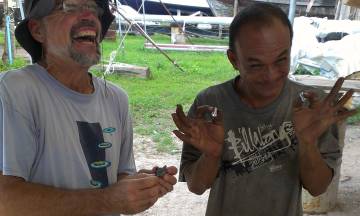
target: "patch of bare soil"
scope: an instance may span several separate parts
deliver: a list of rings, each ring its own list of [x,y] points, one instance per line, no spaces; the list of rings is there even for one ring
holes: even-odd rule
[[[325,214],[328,216],[360,216],[360,126],[347,126],[341,171],[337,205],[332,211]],[[175,186],[173,191],[162,198],[152,207],[146,211],[136,215],[143,216],[198,216],[205,215],[206,205],[209,191],[200,196],[193,194],[189,192],[185,183],[179,182]],[[154,166],[175,165],[173,166],[179,167],[180,159],[180,153],[174,154],[158,153],[156,150],[155,143],[149,138],[135,135],[134,144],[134,149],[136,164],[138,169],[150,169]],[[181,151],[181,143],[177,141],[177,146]]]

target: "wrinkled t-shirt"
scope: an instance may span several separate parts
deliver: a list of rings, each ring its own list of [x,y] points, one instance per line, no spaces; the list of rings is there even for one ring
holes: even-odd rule
[[[81,94],[66,87],[59,82],[37,63],[18,70],[8,72],[0,78],[0,169],[4,175],[8,175],[20,177],[30,182],[66,189],[103,188],[116,182],[118,173],[126,173],[130,174],[135,172],[135,166],[132,145],[132,127],[130,114],[128,106],[128,98],[124,91],[113,85],[95,77],[92,78],[95,91],[91,94]]]
[[[199,93],[190,109],[188,115],[193,117],[197,106],[208,105],[217,107],[223,111],[225,134],[222,162],[219,166],[219,173],[211,188],[206,212],[206,216],[232,216],[236,215],[247,216],[302,216],[302,208],[301,197],[302,187],[299,175],[298,145],[291,117],[293,101],[299,98],[300,91],[312,89],[321,95],[321,91],[287,80],[281,93],[276,100],[264,108],[256,109],[251,108],[241,101],[234,88],[235,82],[239,77],[209,88]],[[334,126],[323,135],[318,143],[322,157],[330,168],[334,169],[341,154],[337,138],[337,128]],[[201,153],[195,148],[185,142],[183,149],[180,170],[180,181],[186,181],[184,171],[200,157]]]

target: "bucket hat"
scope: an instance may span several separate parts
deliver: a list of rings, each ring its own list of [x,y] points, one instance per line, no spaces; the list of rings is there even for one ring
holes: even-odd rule
[[[15,30],[15,36],[20,45],[31,55],[33,64],[37,62],[41,59],[42,55],[42,48],[41,44],[34,39],[31,34],[28,28],[28,23],[29,19],[33,18],[37,19],[41,18],[50,14],[55,6],[55,0],[24,0],[24,7],[25,19],[20,22],[17,26]],[[95,0],[98,6],[102,8],[104,12],[101,17],[99,17],[101,23],[102,29],[101,40],[103,39],[111,24],[115,17],[110,11],[109,6],[109,0]]]

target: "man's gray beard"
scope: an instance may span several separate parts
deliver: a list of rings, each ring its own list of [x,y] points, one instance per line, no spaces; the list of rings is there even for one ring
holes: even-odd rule
[[[93,57],[89,55],[81,53],[78,52],[71,48],[69,48],[70,57],[76,62],[81,65],[86,67],[90,67],[99,63],[100,59],[100,53],[99,46],[97,46],[97,51],[96,49],[97,55],[94,57]]]

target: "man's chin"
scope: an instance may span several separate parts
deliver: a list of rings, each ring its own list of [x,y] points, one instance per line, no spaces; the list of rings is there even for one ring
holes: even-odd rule
[[[76,62],[82,66],[85,67],[90,67],[99,63],[100,61],[100,55],[92,55],[74,52],[71,52],[71,58]]]
[[[264,99],[273,100],[274,100],[280,95],[281,91],[277,90],[268,91],[270,90],[265,91],[265,89],[262,93],[261,91],[261,94]]]

